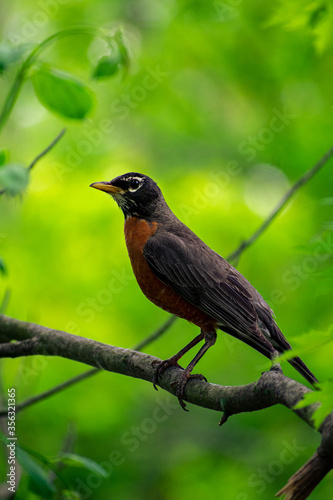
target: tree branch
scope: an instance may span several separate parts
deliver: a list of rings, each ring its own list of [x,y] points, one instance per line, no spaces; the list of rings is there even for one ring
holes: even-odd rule
[[[59,356],[86,364],[96,368],[153,382],[155,369],[152,364],[159,359],[144,353],[109,345],[60,331],[0,315],[0,357],[16,357],[32,355]],[[225,422],[230,415],[245,412],[255,411],[278,404],[284,405],[310,426],[314,427],[312,416],[318,404],[295,410],[294,407],[310,389],[299,383],[286,377],[278,369],[273,369],[268,372],[264,372],[258,381],[247,385],[232,387],[212,384],[199,380],[190,380],[186,387],[184,399],[190,403],[213,410],[225,412],[220,423]],[[322,434],[322,442],[315,454],[295,475],[278,494],[288,494],[288,500],[303,500],[333,466],[333,411],[325,420],[319,430]],[[182,370],[180,367],[169,367],[159,381],[159,385],[173,395],[176,391],[176,383]],[[312,474],[309,464],[315,464]]]
[[[315,176],[330,159],[333,155],[333,147],[331,147],[313,167],[309,170],[300,178],[293,185],[282,198],[270,215],[266,218],[262,224],[248,239],[243,241],[236,250],[229,255],[226,260],[236,261],[244,251],[246,249],[254,243],[268,227],[289,201],[294,194],[313,177]]]
[[[57,385],[50,389],[28,399],[16,405],[16,413],[43,400],[88,378],[91,376],[101,372],[100,368],[94,368],[69,379],[66,381]],[[169,316],[169,318],[158,328],[150,335],[134,346],[133,350],[139,351],[158,338],[178,319],[176,316]],[[0,413],[0,419],[7,416],[7,411],[3,409]],[[0,404],[0,408],[5,406]],[[1,316],[1,308],[0,310],[0,318]]]
[[[137,351],[113,346],[61,331],[48,328],[35,324],[21,321],[2,315],[0,319],[0,358],[33,355],[58,356],[80,362],[101,369],[153,382],[155,369],[152,364],[159,358]],[[257,410],[276,404],[283,404],[291,409],[302,397],[304,393],[312,391],[303,385],[284,376],[276,371],[271,371],[264,374],[259,381],[245,386],[233,387],[224,387],[195,380],[191,380],[186,387],[186,400],[196,405],[219,411],[224,411],[231,414]],[[172,367],[166,371],[160,381],[160,386],[174,395],[176,390],[173,384],[177,379],[182,369],[178,367]],[[305,421],[313,427],[310,407],[293,411]]]

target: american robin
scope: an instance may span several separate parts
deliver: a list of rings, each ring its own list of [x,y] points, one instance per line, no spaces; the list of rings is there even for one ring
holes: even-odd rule
[[[215,342],[217,328],[244,342],[274,362],[275,357],[292,348],[279,329],[273,317],[273,312],[258,292],[241,273],[210,248],[194,233],[176,217],[167,204],[160,189],[154,181],[146,175],[131,172],[117,177],[109,182],[94,182],[91,187],[104,191],[112,196],[124,213],[125,219],[124,231],[126,243],[134,274],[141,289],[148,299],[161,308],[200,327],[200,334],[176,354],[163,362],[157,367],[154,384],[155,388],[159,377],[169,366],[178,365],[179,358],[204,339],[204,344],[183,372],[177,388],[177,395],[181,404],[185,410],[183,399],[185,386],[189,378],[206,379],[201,375],[191,375],[193,368],[205,353]],[[295,369],[311,384],[318,382],[316,378],[298,356],[288,360]]]

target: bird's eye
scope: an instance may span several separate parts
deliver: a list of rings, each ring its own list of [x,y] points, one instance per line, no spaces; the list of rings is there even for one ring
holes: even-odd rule
[[[141,185],[140,180],[136,178],[132,178],[130,181],[129,186],[129,191],[136,191]]]

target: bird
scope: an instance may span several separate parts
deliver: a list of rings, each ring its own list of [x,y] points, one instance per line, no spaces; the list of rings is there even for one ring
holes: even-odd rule
[[[215,342],[218,329],[242,341],[272,361],[273,368],[275,360],[283,353],[290,350],[291,346],[278,327],[272,310],[260,294],[242,274],[221,256],[214,251],[174,214],[166,202],[161,190],[155,181],[145,174],[131,172],[115,177],[112,181],[93,182],[90,187],[103,191],[112,196],[122,211],[125,219],[124,226],[125,240],[133,271],[139,286],[146,297],[157,306],[170,313],[186,320],[200,328],[200,333],[176,354],[158,364],[155,371],[154,384],[155,389],[160,377],[169,366],[179,366],[178,362],[183,355],[202,341],[204,343],[187,367],[182,371],[177,383],[176,394],[182,407],[186,410],[185,397],[185,388],[189,378],[207,379],[201,374],[192,374],[195,365]],[[319,381],[298,356],[287,360],[310,384],[314,385]]]

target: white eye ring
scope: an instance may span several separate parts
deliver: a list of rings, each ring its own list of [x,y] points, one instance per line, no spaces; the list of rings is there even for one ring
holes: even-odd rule
[[[128,191],[130,192],[134,192],[138,190],[142,185],[143,183],[143,179],[138,177],[133,177],[129,179],[129,186]],[[134,182],[132,181],[137,181],[138,183],[139,184],[135,187],[133,187],[130,185]]]

